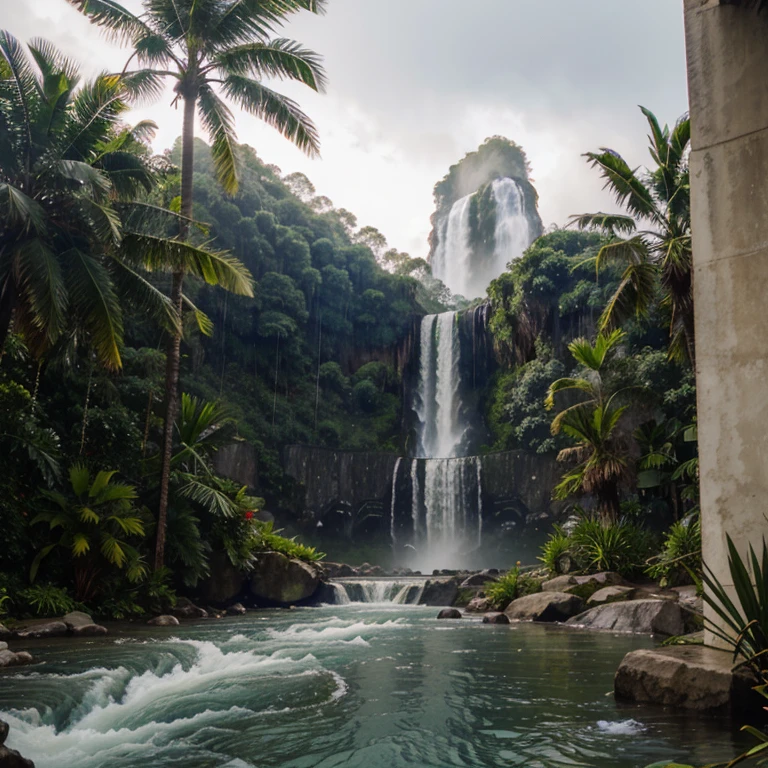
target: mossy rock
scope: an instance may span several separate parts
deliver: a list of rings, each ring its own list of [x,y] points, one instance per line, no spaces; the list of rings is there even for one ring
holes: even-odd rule
[[[465,607],[469,604],[469,602],[477,596],[479,590],[475,588],[463,588],[465,589],[460,589],[456,598],[453,603],[454,606]]]

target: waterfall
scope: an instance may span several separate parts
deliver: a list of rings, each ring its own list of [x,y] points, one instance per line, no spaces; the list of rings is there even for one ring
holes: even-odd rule
[[[410,547],[416,551],[409,559],[414,567],[426,572],[438,568],[467,566],[465,555],[480,544],[482,521],[479,458],[466,456],[467,448],[465,438],[468,426],[462,396],[462,371],[458,313],[449,312],[424,317],[422,321],[418,387],[414,407],[418,420],[417,429],[416,454],[424,460],[423,486],[419,481],[418,461],[411,464],[411,516],[413,523],[413,540]],[[424,510],[424,526],[419,525],[422,506]]]
[[[530,223],[525,212],[525,199],[521,188],[517,182],[510,178],[499,178],[491,184],[496,207],[495,246],[491,280],[504,272],[508,263],[521,257],[531,243],[532,237]]]
[[[432,259],[432,271],[434,276],[442,281],[454,293],[471,299],[483,295],[491,281],[503,273],[508,263],[520,257],[531,243],[536,232],[527,215],[523,190],[519,183],[511,178],[498,178],[491,183],[491,192],[495,205],[494,247],[492,253],[485,251],[482,244],[474,248],[470,239],[472,228],[471,215],[473,194],[461,198],[453,204],[447,216],[438,221],[436,226],[438,240]]]
[[[396,495],[396,487],[398,472],[402,458],[403,457],[398,457],[395,464],[392,480],[390,518],[390,530],[393,549],[396,547],[396,531],[395,527],[396,519],[395,513]]]
[[[483,513],[482,486],[482,459],[478,456],[476,459],[476,472],[477,494],[477,540],[478,548],[482,543]]]
[[[471,298],[468,292],[472,252],[470,245],[470,207],[472,195],[467,195],[454,203],[441,229],[438,243],[433,260],[433,274],[444,283],[454,293]]]
[[[424,590],[425,580],[404,578],[395,580],[382,579],[349,578],[333,581],[328,584],[332,588],[333,604],[344,605],[352,603],[390,603],[404,605],[415,605],[419,603]]]

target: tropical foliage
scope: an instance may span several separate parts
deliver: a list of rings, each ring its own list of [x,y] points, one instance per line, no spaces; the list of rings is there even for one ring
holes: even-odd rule
[[[598,271],[611,261],[623,265],[622,280],[601,316],[601,331],[616,327],[631,317],[647,318],[654,304],[660,302],[669,314],[670,353],[678,357],[687,356],[692,363],[695,357],[694,344],[692,266],[690,219],[690,187],[688,161],[691,128],[689,118],[684,115],[671,130],[667,125],[662,128],[657,119],[647,108],[641,108],[650,128],[650,149],[653,165],[650,170],[632,169],[617,151],[605,148],[585,154],[591,165],[597,169],[618,203],[626,210],[625,214],[582,214],[572,218],[578,228],[598,230],[611,238],[600,250],[595,261]]]

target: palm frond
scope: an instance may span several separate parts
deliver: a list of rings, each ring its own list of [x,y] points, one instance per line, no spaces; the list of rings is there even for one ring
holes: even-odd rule
[[[589,153],[585,154],[592,166],[598,169],[605,180],[605,187],[611,190],[618,203],[631,212],[634,216],[656,221],[659,217],[655,202],[650,191],[640,180],[636,175],[637,169],[631,169],[624,159],[616,152],[603,147],[599,153]]]
[[[122,245],[123,253],[128,259],[129,263],[140,264],[149,271],[186,272],[193,274],[211,285],[218,285],[235,294],[253,297],[253,280],[249,272],[240,261],[226,253],[214,251],[175,240],[147,234],[129,232],[124,234]]]
[[[89,18],[93,23],[104,28],[110,39],[122,44],[128,44],[151,33],[151,31],[143,21],[118,3],[111,0],[66,0],[74,7]]]
[[[36,201],[26,195],[23,191],[8,183],[0,183],[0,217],[8,226],[21,227],[24,232],[32,231],[38,235],[44,235],[46,231],[46,220],[44,208]]]
[[[110,369],[119,369],[122,365],[120,352],[123,340],[123,323],[121,306],[108,271],[98,259],[78,248],[73,248],[61,256],[69,263],[68,276],[68,289],[73,305],[78,307],[82,315],[79,319],[89,333],[91,341],[101,364]]]
[[[214,64],[226,74],[243,75],[260,80],[267,78],[287,79],[298,81],[319,92],[324,91],[327,83],[325,72],[322,63],[322,57],[310,50],[303,48],[297,41],[281,38],[266,42],[251,43],[226,49],[213,57]]]
[[[225,95],[233,100],[242,109],[254,115],[276,129],[286,138],[311,157],[318,156],[320,147],[317,129],[308,116],[301,110],[296,102],[268,88],[259,82],[240,75],[230,75],[225,79],[222,87]]]
[[[614,236],[618,236],[624,234],[633,234],[636,230],[636,225],[635,221],[632,217],[619,214],[600,213],[575,215],[570,217],[569,226],[574,226],[581,230],[594,230]]]
[[[239,182],[238,180],[236,150],[236,138],[232,113],[224,103],[207,84],[200,88],[198,100],[198,109],[202,125],[212,142],[211,154],[218,181],[229,195],[234,195],[237,191]]]

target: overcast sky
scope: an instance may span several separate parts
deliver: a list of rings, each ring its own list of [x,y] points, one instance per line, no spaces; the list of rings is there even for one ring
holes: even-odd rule
[[[251,144],[266,162],[278,164],[284,172],[303,171],[313,182],[319,192],[357,215],[360,224],[377,226],[394,246],[415,256],[426,256],[433,185],[446,174],[448,167],[491,135],[502,134],[524,146],[530,160],[544,224],[565,223],[569,214],[614,208],[594,172],[587,167],[580,153],[606,145],[622,153],[633,165],[647,162],[646,131],[638,104],[651,108],[663,122],[673,122],[687,109],[682,4],[677,0],[331,0],[326,16],[304,14],[293,17],[283,33],[324,54],[330,85],[325,96],[289,84],[276,86],[299,101],[321,129],[322,159],[309,160],[273,131],[246,114],[236,117],[240,141]],[[0,0],[0,26],[24,41],[36,36],[46,37],[81,62],[86,73],[123,68],[127,53],[109,42],[64,0]],[[149,116],[161,125],[154,147],[159,151],[171,145],[180,130],[181,112],[169,109],[170,96],[136,111],[135,120]],[[125,5],[137,11],[140,0],[126,0]]]

